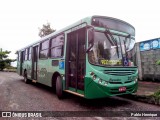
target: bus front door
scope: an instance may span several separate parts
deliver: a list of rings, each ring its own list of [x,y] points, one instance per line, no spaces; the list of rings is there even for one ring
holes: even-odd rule
[[[85,61],[85,47],[86,49],[85,42],[85,29],[81,29],[67,34],[67,43],[66,64],[66,88],[75,92],[77,92],[77,90],[81,90],[84,91],[84,84],[85,68],[86,68]]]
[[[33,80],[37,80],[37,66],[38,52],[38,46],[34,46],[36,47],[33,47],[32,54],[32,78]]]

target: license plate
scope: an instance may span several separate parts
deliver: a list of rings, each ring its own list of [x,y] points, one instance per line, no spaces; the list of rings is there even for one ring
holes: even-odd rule
[[[120,87],[119,90],[119,92],[123,92],[126,91],[126,87]]]

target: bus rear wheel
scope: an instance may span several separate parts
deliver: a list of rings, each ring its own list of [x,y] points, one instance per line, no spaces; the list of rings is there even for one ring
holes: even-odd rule
[[[62,94],[64,94],[63,91],[62,84],[62,80],[60,76],[58,76],[56,80],[56,93],[58,98],[61,99],[65,96]]]
[[[27,71],[24,71],[24,80],[27,85],[29,82],[29,80],[27,78]]]

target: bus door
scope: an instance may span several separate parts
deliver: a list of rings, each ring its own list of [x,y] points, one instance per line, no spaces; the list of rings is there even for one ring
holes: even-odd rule
[[[24,56],[24,52],[23,50],[20,54],[20,75],[23,75],[23,68]]]
[[[34,46],[32,52],[32,79],[37,80],[37,68],[38,54],[38,46]]]
[[[78,90],[84,90],[84,79],[86,66],[85,64],[85,60],[86,54],[85,56],[86,43],[85,45],[86,41],[85,28],[78,30],[67,34],[67,45],[66,50],[67,48],[66,57],[66,85],[67,89],[72,90],[76,92]],[[70,88],[72,89],[69,89]]]

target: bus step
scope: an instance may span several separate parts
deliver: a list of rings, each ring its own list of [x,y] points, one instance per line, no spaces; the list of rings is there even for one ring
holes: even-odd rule
[[[34,83],[38,82],[37,81],[33,79],[32,82]]]
[[[64,91],[78,96],[83,97],[85,96],[83,94],[79,94],[79,93],[68,90],[64,90]]]

